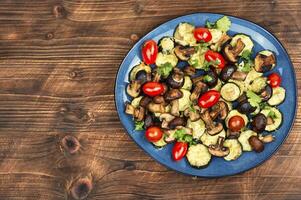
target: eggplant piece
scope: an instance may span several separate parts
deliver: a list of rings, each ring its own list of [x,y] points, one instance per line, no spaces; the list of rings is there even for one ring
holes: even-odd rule
[[[227,82],[230,78],[231,80],[231,78],[233,74],[237,69],[238,68],[234,65],[229,65],[225,67],[224,67],[221,72],[220,75],[220,79],[225,82]]]
[[[267,123],[267,119],[265,115],[261,113],[260,113],[256,115],[255,115],[251,124],[252,126],[252,130],[258,133],[260,133],[264,131],[266,127]]]
[[[266,85],[266,87],[260,92],[260,96],[262,99],[262,101],[267,101],[271,98],[273,94],[273,90],[271,86],[270,85]]]
[[[243,102],[238,105],[237,109],[240,113],[247,114],[253,113],[256,109],[256,107],[253,107],[247,100]]]

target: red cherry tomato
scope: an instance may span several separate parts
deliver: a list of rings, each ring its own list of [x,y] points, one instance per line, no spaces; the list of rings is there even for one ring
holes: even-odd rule
[[[218,91],[214,90],[211,90],[205,93],[200,97],[198,101],[198,105],[203,108],[207,108],[211,107],[217,103],[220,97],[220,93]]]
[[[276,73],[273,73],[269,75],[268,78],[270,86],[274,88],[280,86],[282,81],[281,77],[280,75]]]
[[[194,31],[194,36],[197,41],[202,41],[207,42],[211,41],[212,37],[211,33],[210,33],[209,29],[200,27],[201,28],[196,28]]]
[[[150,127],[146,130],[145,135],[145,136],[149,142],[156,142],[160,140],[162,138],[163,134],[162,130],[159,127],[153,126],[151,127]]]
[[[188,144],[185,142],[176,142],[173,147],[172,152],[172,157],[175,161],[179,161],[180,160],[186,155],[188,147]]]
[[[145,42],[142,48],[142,56],[144,63],[149,64],[154,64],[156,60],[158,52],[158,47],[155,41],[153,40],[149,40]]]
[[[218,63],[216,65],[220,68],[222,69],[222,67],[223,69],[226,63],[223,57],[220,53],[209,50],[205,53],[205,57],[206,61],[210,62],[214,62]]]
[[[244,119],[240,116],[236,115],[236,116],[231,117],[228,122],[228,126],[231,131],[237,132],[241,130],[245,125]]]
[[[163,84],[156,82],[148,82],[144,84],[142,88],[143,92],[147,95],[152,97],[160,95],[163,91],[164,93],[164,88]]]

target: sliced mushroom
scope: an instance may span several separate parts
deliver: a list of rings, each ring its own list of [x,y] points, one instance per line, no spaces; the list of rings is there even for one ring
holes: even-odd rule
[[[194,47],[184,46],[179,45],[175,47],[174,52],[177,57],[181,60],[185,61],[190,60],[188,59],[192,56],[191,55],[195,53],[195,49]]]
[[[184,126],[186,125],[186,121],[185,118],[181,117],[175,117],[174,119],[169,122],[168,126],[170,129],[174,129],[179,126]]]
[[[144,128],[147,129],[149,127],[154,125],[154,121],[152,115],[146,115],[145,119],[144,120]]]
[[[206,77],[210,77],[211,78],[207,78],[206,83],[210,88],[211,86],[211,88],[216,86],[218,82],[218,76],[216,72],[215,67],[211,67],[206,74]]]
[[[156,96],[154,97],[153,98],[153,102],[157,104],[165,104],[165,101],[163,96]]]
[[[217,118],[222,119],[220,120],[224,120],[227,117],[229,110],[228,106],[224,101],[220,101],[216,103],[211,109],[210,115],[213,120]]]
[[[240,134],[240,132],[232,131],[229,129],[227,131],[227,138],[231,139],[235,139],[239,138]]]
[[[164,113],[160,115],[159,120],[162,121],[161,126],[162,128],[167,129],[170,127],[168,126],[170,121],[171,121],[176,117],[168,113]]]
[[[192,108],[188,108],[184,111],[184,115],[187,117],[189,117],[189,119],[193,122],[199,120],[201,116],[200,115],[200,107],[198,106],[193,106]]]
[[[224,141],[224,137],[221,137],[219,136],[216,144],[214,145],[210,145],[208,149],[211,155],[217,156],[218,157],[222,157],[227,156],[230,152],[230,151],[228,147],[224,147],[223,145]]]
[[[242,41],[241,39],[238,39],[236,44],[235,47],[232,47],[230,44],[226,45],[223,51],[224,57],[229,61],[234,63],[237,62],[237,58],[240,53],[241,53],[245,46],[245,45]]]
[[[127,95],[128,93],[131,97],[135,97],[134,98],[139,96],[140,92],[141,85],[140,81],[136,80],[132,80],[130,84],[128,84],[127,89]]]
[[[183,94],[181,90],[177,89],[172,89],[168,91],[164,96],[165,100],[169,102],[173,100],[178,99],[184,96],[183,95]]]
[[[247,73],[243,72],[237,71],[237,67],[234,65],[229,65],[225,67],[224,67],[221,72],[220,75],[221,80],[225,82],[226,82],[230,79],[239,80],[245,80],[245,79],[247,75]]]
[[[252,130],[253,130],[258,133],[262,132],[264,131],[267,124],[267,119],[264,114],[260,113],[256,115],[256,117],[255,115],[251,124],[252,126]]]
[[[147,107],[147,106],[152,100],[150,97],[146,96],[145,96],[140,100],[139,105],[145,108]]]
[[[264,149],[264,145],[262,141],[260,140],[259,139],[257,136],[251,136],[248,140],[250,145],[254,151],[258,153],[263,151]]]
[[[257,138],[262,141],[264,143],[269,143],[273,141],[274,141],[275,138],[274,137],[272,134],[270,134],[263,136],[261,135]]]
[[[175,116],[180,116],[179,107],[179,100],[178,99],[171,101],[170,105],[171,103],[171,108],[170,113]]]
[[[128,114],[132,115],[137,121],[142,121],[144,118],[145,114],[145,110],[144,108],[140,106],[137,108],[136,108],[131,105],[132,104],[126,103],[126,108],[125,112]]]
[[[177,89],[182,87],[184,83],[184,74],[179,68],[175,68],[174,67],[173,72],[167,79],[167,84],[172,88]]]
[[[155,82],[159,82],[161,80],[161,76],[156,70],[153,74],[153,76],[152,81]]]
[[[215,51],[220,51],[220,50],[224,44],[230,40],[231,38],[230,36],[224,33],[223,34],[219,40],[214,44],[211,45],[210,48]]]
[[[156,113],[163,113],[165,112],[165,108],[163,104],[157,104],[152,102],[147,105],[147,109],[151,112]]]
[[[202,119],[205,123],[207,131],[209,135],[215,135],[222,131],[223,130],[223,126],[222,124],[218,122],[214,122],[211,118],[209,111],[210,110],[206,110],[205,112],[201,114],[201,117]]]
[[[271,98],[273,94],[273,90],[271,86],[269,85],[268,85],[260,92],[260,96],[262,99],[262,101],[267,101]]]
[[[259,53],[256,55],[255,60],[255,67],[254,67],[257,72],[266,72],[272,69],[273,67],[276,63],[276,59],[273,53],[272,53],[268,56]]]
[[[195,74],[196,72],[196,68],[192,66],[186,66],[183,70],[185,75],[191,76]]]
[[[204,83],[200,81],[196,83],[194,88],[193,91],[190,96],[190,100],[191,100],[193,104],[196,104],[198,100],[199,96],[208,90],[208,88],[207,84]]]

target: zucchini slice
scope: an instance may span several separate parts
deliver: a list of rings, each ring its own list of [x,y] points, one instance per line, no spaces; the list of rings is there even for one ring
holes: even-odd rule
[[[179,111],[183,111],[187,109],[190,105],[190,95],[191,95],[190,91],[184,89],[180,89],[183,94],[183,96],[178,100],[179,102]]]
[[[245,122],[245,125],[246,127],[249,121],[248,118],[245,114],[241,114],[241,113],[237,111],[239,110],[231,110],[228,114],[228,115],[225,121],[227,127],[228,129],[228,122],[230,118],[237,115],[242,117],[243,118]]]
[[[189,76],[185,76],[184,79],[184,83],[182,87],[182,89],[189,90],[190,91],[192,87],[192,81],[190,77]]]
[[[179,24],[176,29],[174,33],[174,37],[175,41],[176,42],[184,46],[190,45],[191,46],[195,45],[197,41],[196,40],[194,37],[194,36],[193,32],[195,28],[192,24],[184,22],[185,23],[179,23]]]
[[[168,144],[166,143],[164,137],[165,139],[164,135],[160,140],[156,142],[152,142],[153,145],[157,148],[161,148],[165,146],[166,145]]]
[[[214,145],[217,143],[218,139],[218,137],[224,137],[224,138],[226,137],[226,133],[225,130],[222,130],[221,132],[216,135],[210,135],[206,132],[202,135],[200,139],[203,144],[207,146]]]
[[[250,90],[256,93],[259,93],[261,91],[266,87],[267,83],[267,78],[265,77],[258,77],[256,78],[246,87]]]
[[[164,53],[164,54],[168,54],[172,53],[173,50],[175,46],[174,45],[174,41],[172,37],[170,37],[166,36],[166,37],[161,38],[158,43],[158,44],[160,51]]]
[[[238,140],[236,139],[227,139],[226,141],[225,139],[224,146],[229,148],[230,152],[227,156],[224,157],[225,160],[230,161],[238,159],[241,156],[242,152],[242,147]]]
[[[227,101],[234,101],[240,96],[241,92],[239,86],[238,86],[234,83],[225,83],[227,84],[223,85],[220,92],[223,99],[225,99]]]
[[[198,120],[193,122],[189,119],[188,118],[186,127],[191,128],[192,130],[192,132],[193,138],[197,139],[201,139],[200,138],[204,133],[206,129],[204,121],[201,119]]]
[[[256,78],[263,76],[262,75],[264,74],[259,72],[258,72],[253,69],[247,74],[245,81],[244,82],[244,83],[247,88]]]
[[[170,54],[164,54],[161,52],[159,52],[156,59],[156,62],[155,62],[157,66],[161,66],[167,63],[170,63],[172,67],[175,67],[177,65],[178,61],[178,60],[177,56],[172,53]]]
[[[235,47],[238,39],[242,39],[241,40],[245,45],[244,49],[243,49],[239,55],[243,55],[241,54],[245,51],[249,51],[251,52],[254,46],[254,44],[251,38],[248,36],[244,34],[236,34],[232,39],[230,43],[232,47]]]
[[[231,82],[236,84],[240,89],[240,95],[244,94],[242,93],[244,92],[248,89],[246,87],[244,81],[242,81],[230,79],[228,82]]]
[[[147,72],[147,73],[151,73],[151,69],[152,70],[150,66],[145,64],[146,63],[141,62],[141,63],[133,67],[134,68],[130,71],[129,80],[131,81],[136,79],[136,76],[139,71],[143,71],[143,70]]]
[[[282,103],[285,99],[286,93],[285,89],[281,87],[275,87],[277,88],[273,88],[273,93],[272,97],[268,100],[268,104],[272,106],[278,105]]]
[[[241,132],[239,137],[238,140],[240,143],[242,147],[242,150],[245,151],[252,151],[252,147],[250,146],[249,141],[248,141],[251,136],[257,136],[257,133],[251,130],[247,130],[242,132]]]
[[[277,129],[281,125],[283,120],[282,118],[282,114],[277,108],[273,107],[268,107],[270,108],[267,108],[261,111],[261,113],[265,115],[266,117],[270,117],[271,114],[271,112],[273,117],[271,117],[273,122],[272,124],[267,124],[265,130],[268,131],[273,131]]]
[[[209,163],[211,159],[211,155],[208,150],[206,146],[202,144],[196,144],[198,145],[193,145],[188,148],[188,151],[186,155],[188,161],[190,165],[197,168],[201,168],[206,167]]]

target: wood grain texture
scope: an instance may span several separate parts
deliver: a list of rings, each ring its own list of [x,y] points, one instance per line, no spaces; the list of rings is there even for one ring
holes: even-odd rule
[[[301,112],[299,112],[292,132],[284,144],[274,156],[262,165],[243,174],[219,179],[208,179],[187,177],[165,168],[153,160],[134,144],[122,128],[115,110],[113,92],[115,76],[120,63],[128,51],[139,38],[160,24],[177,16],[197,12],[217,12],[242,17],[260,24],[275,34],[287,49],[293,62],[299,83],[301,79],[301,4],[300,0],[246,1],[237,0],[229,1],[191,1],[154,1],[132,0],[109,1],[99,0],[0,0],[0,7],[0,199],[10,200],[37,199],[73,199],[77,195],[87,199],[243,199],[247,200],[260,199],[301,199],[301,124]],[[77,153],[71,154],[62,148],[62,139],[66,136],[73,136],[80,145]],[[298,91],[301,92],[301,87],[298,83]]]

